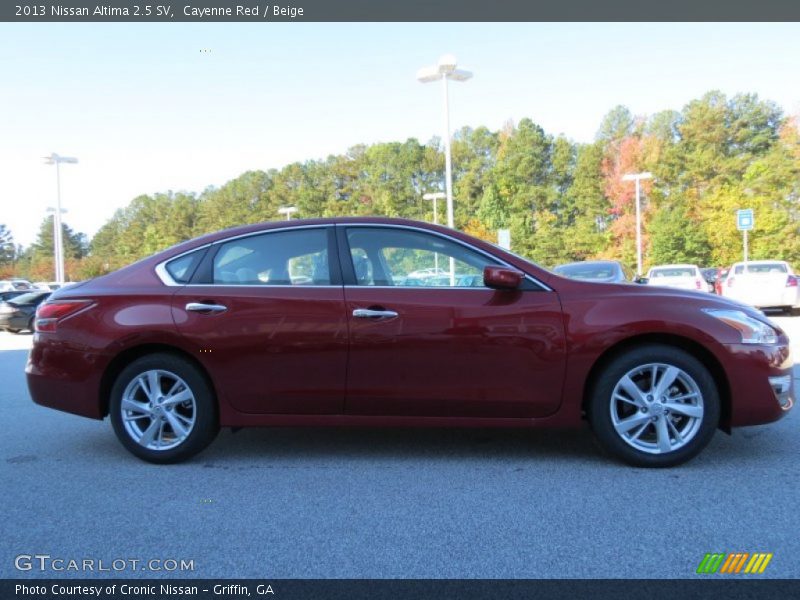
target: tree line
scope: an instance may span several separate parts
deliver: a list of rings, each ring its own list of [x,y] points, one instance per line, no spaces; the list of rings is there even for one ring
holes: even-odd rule
[[[499,228],[511,229],[512,250],[545,266],[593,258],[611,258],[636,266],[634,184],[621,179],[627,173],[650,171],[655,179],[642,182],[644,266],[678,262],[726,266],[742,257],[742,241],[733,217],[738,208],[754,208],[756,221],[750,244],[750,258],[777,258],[800,263],[800,134],[796,118],[787,117],[777,105],[754,94],[725,95],[715,90],[689,103],[680,111],[667,110],[641,118],[623,106],[616,107],[603,118],[594,143],[575,143],[561,135],[553,136],[527,117],[493,132],[484,127],[462,129],[454,133],[452,145],[456,228],[494,242]],[[278,207],[297,206],[299,218],[353,215],[382,215],[433,221],[432,204],[422,199],[423,193],[442,190],[445,163],[439,138],[423,144],[415,139],[351,147],[346,153],[263,171],[249,171],[219,187],[209,187],[201,193],[169,192],[138,196],[114,214],[89,242],[70,231],[64,239],[74,241],[67,270],[72,279],[101,274],[194,236],[237,225],[279,219]],[[37,243],[13,256],[14,268],[24,275],[52,262],[52,224],[44,221]],[[444,202],[439,203],[438,221],[445,222]]]

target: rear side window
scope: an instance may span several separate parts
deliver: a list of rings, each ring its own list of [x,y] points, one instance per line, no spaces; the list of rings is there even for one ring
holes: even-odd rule
[[[267,233],[233,240],[222,244],[213,260],[213,283],[220,285],[331,285],[328,250],[328,232],[321,228]]]
[[[166,263],[165,268],[174,281],[178,283],[184,284],[189,282],[206,249],[206,248],[189,253]]]

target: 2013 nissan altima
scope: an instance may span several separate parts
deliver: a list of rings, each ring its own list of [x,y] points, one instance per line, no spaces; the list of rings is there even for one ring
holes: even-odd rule
[[[120,442],[137,457],[160,464],[183,460],[206,448],[221,427],[329,425],[531,427],[572,427],[588,421],[603,449],[633,465],[663,467],[685,462],[707,445],[716,430],[772,422],[786,414],[794,404],[789,343],[784,331],[755,309],[704,293],[615,284],[589,283],[562,278],[496,246],[443,227],[389,218],[338,218],[253,225],[205,235],[102,277],[57,292],[38,309],[33,347],[26,368],[29,389],[35,403],[95,419],[109,417]]]

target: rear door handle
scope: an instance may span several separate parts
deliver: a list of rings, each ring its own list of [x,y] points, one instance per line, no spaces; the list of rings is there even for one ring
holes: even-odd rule
[[[226,311],[227,307],[223,305],[218,304],[204,303],[186,303],[185,309],[188,311],[204,313],[220,313]]]
[[[393,318],[398,316],[397,312],[389,310],[364,309],[361,308],[353,310],[353,317],[358,318],[376,319],[385,318]]]

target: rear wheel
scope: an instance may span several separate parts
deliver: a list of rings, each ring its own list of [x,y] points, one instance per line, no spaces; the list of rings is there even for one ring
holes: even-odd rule
[[[697,455],[710,441],[718,425],[720,410],[719,394],[714,379],[700,361],[683,350],[664,345],[647,345],[631,349],[612,360],[596,380],[589,401],[589,418],[595,434],[601,446],[611,454],[635,466],[648,467],[668,467],[683,463]]]
[[[125,448],[141,459],[156,463],[173,463],[183,461],[204,449],[214,438],[218,431],[216,403],[212,390],[202,372],[188,360],[169,354],[153,354],[136,360],[126,367],[117,378],[112,388],[109,406],[111,420],[115,433]]]

